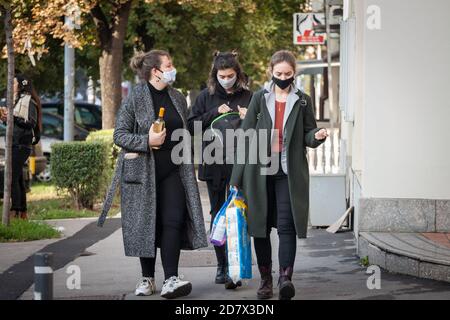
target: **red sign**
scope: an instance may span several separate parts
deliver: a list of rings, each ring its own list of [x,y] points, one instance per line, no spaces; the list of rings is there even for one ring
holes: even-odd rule
[[[323,13],[295,13],[294,16],[294,28],[293,32],[294,36],[293,42],[297,45],[316,45],[325,43],[325,34],[316,34],[313,29],[317,25],[321,25],[325,24],[325,17]]]

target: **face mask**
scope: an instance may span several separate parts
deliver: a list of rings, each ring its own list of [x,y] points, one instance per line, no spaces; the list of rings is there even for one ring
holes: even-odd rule
[[[275,84],[281,89],[283,90],[290,86],[293,82],[294,81],[294,77],[289,78],[284,80],[282,80],[273,76],[272,79]]]
[[[236,74],[234,77],[228,80],[222,79],[219,77],[217,77],[217,79],[220,84],[223,88],[227,90],[233,87],[237,79],[237,78]]]
[[[171,85],[175,82],[176,78],[176,70],[175,68],[169,71],[163,71],[159,69],[156,69],[163,73],[163,75],[162,80],[160,77],[159,79],[161,80],[165,83]]]

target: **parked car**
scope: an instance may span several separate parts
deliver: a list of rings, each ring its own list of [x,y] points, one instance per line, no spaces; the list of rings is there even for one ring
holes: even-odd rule
[[[51,149],[51,145],[54,143],[60,142],[64,140],[64,118],[61,116],[45,111],[44,110],[42,120],[42,126],[41,139],[43,155],[46,157],[46,166],[44,170],[37,175],[37,179],[43,182],[47,182],[51,180],[50,165]],[[82,141],[86,140],[87,136],[89,135],[89,131],[80,126],[75,124],[74,127],[74,141]]]
[[[102,127],[102,115],[101,106],[94,104],[87,103],[83,102],[75,102],[74,105],[75,109],[74,110],[75,123],[80,126],[90,131],[96,130],[100,130]],[[57,102],[43,102],[42,105],[43,111],[55,114],[56,115],[64,116],[64,104]]]
[[[60,141],[64,140],[64,118],[61,116],[44,110],[42,118],[42,128],[41,137],[49,138]],[[82,141],[86,140],[87,136],[89,135],[89,131],[78,124],[74,124],[74,141]],[[48,154],[50,150],[44,141],[43,145],[44,155]]]

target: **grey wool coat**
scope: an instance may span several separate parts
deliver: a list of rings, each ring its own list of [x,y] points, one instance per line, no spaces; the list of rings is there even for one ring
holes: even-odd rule
[[[114,133],[114,143],[123,149],[118,158],[114,178],[105,200],[102,213],[98,221],[98,226],[102,226],[109,210],[115,193],[116,186],[120,184],[121,196],[121,210],[124,247],[126,256],[147,257],[155,257],[156,210],[157,202],[156,196],[155,167],[153,152],[148,143],[148,133],[151,125],[156,119],[151,94],[146,82],[141,82],[134,87],[126,101],[122,105],[118,113]],[[193,162],[180,164],[179,174],[185,189],[188,215],[186,226],[183,233],[181,248],[190,250],[208,246],[207,241],[200,197]],[[169,86],[168,90],[169,95],[175,107],[182,119],[184,128],[187,129],[187,105],[185,97],[178,91]]]
[[[311,98],[293,86],[288,98],[285,111],[283,135],[283,147],[281,159],[282,170],[288,175],[289,192],[296,233],[299,238],[306,238],[307,232],[309,205],[309,171],[306,156],[306,147],[315,148],[326,140],[315,140],[315,133],[320,130],[317,126],[313,110]],[[246,163],[234,164],[230,184],[241,188],[248,204],[248,213],[247,218],[249,234],[254,237],[265,238],[270,227],[276,227],[276,214],[270,215],[273,219],[268,219],[267,186],[266,175],[261,173],[261,169],[267,167],[260,160],[249,164],[248,155],[250,150],[258,150],[258,131],[273,132],[275,113],[275,96],[273,90],[273,82],[269,86],[255,93],[252,98],[245,118],[241,126],[243,130],[256,129],[256,131],[246,144],[246,151],[247,159]],[[270,148],[272,135],[268,134],[266,144]]]

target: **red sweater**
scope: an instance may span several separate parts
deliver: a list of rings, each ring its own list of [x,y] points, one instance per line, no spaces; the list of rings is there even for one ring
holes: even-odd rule
[[[275,120],[274,129],[279,131],[278,132],[278,137],[274,132],[272,143],[272,152],[280,152],[282,151],[283,139],[283,124],[286,102],[282,102],[276,101],[275,106]]]

